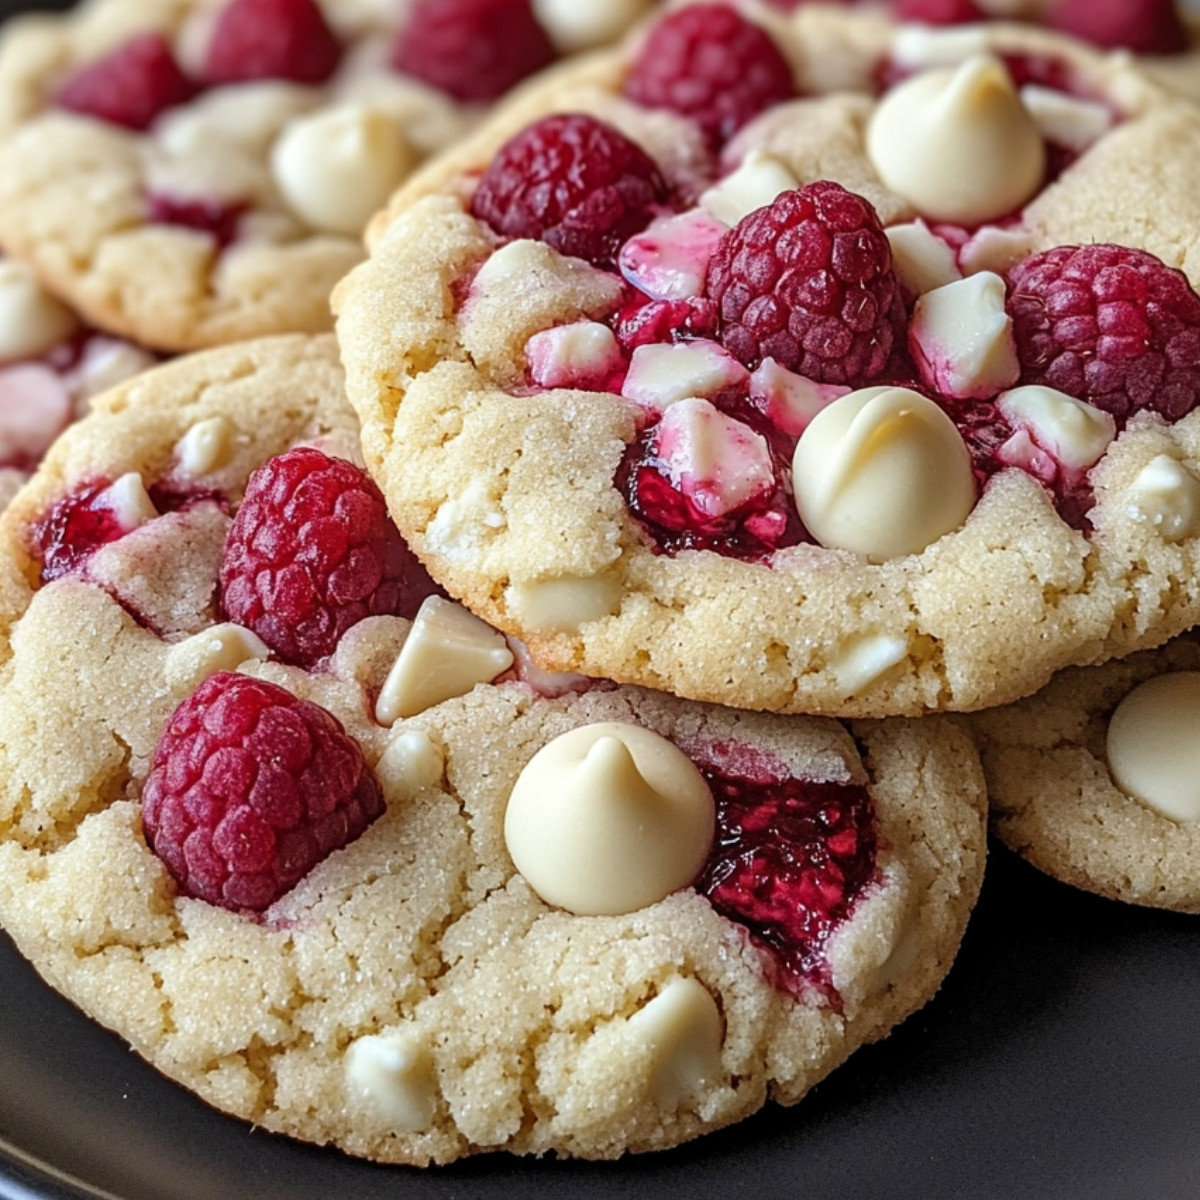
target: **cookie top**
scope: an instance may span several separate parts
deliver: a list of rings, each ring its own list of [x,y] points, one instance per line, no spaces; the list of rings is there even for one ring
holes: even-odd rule
[[[416,599],[412,578],[386,603],[347,624],[319,659],[278,639],[316,628],[292,612],[284,632],[271,619],[296,598],[295,570],[338,553],[334,529],[313,513],[329,477],[350,474],[337,490],[339,522],[361,532],[376,494],[353,464],[324,455],[354,432],[331,339],[287,337],[180,359],[102,396],[93,415],[69,430],[0,521],[4,663],[0,676],[0,922],[48,981],[167,1074],[221,1109],[268,1128],[390,1162],[427,1163],[486,1149],[602,1157],[674,1144],[752,1113],[770,1097],[791,1103],[857,1046],[881,1035],[930,996],[950,964],[981,880],[984,855],[982,778],[969,739],[939,720],[844,726],[828,720],[749,714],[534,669],[523,652],[446,599],[426,596],[413,621],[393,613]],[[265,608],[230,622],[249,557],[283,554],[292,573],[258,589]],[[351,585],[382,534],[359,538],[322,602],[365,600]]]
[[[1200,302],[1178,270],[1198,272],[1196,155],[1200,110],[1159,90],[1120,56],[1102,57],[1043,31],[1002,25],[898,32],[886,19],[805,6],[790,16],[687,5],[631,44],[527,93],[469,141],[403,187],[369,231],[371,255],[334,293],[350,399],[363,420],[366,457],[403,532],[437,579],[488,621],[525,639],[543,663],[751,708],[873,717],[993,705],[1036,690],[1056,668],[1160,641],[1200,618],[1195,579]],[[716,12],[751,84],[688,88],[686,47]],[[539,209],[541,180],[602,143],[605,169]],[[1176,298],[1146,360],[1125,365],[1159,283]],[[1129,307],[1105,283],[1137,273]],[[1058,247],[1111,243],[1076,260]]]
[[[1200,791],[1196,752],[1200,715],[1200,639],[1191,631],[1156,649],[1099,667],[1064,671],[1039,693],[1017,704],[973,715],[969,720],[982,754],[988,783],[992,830],[1005,843],[1043,871],[1074,886],[1126,902],[1200,913]]]
[[[363,223],[416,164],[461,136],[496,96],[567,49],[616,35],[646,6],[639,0],[613,5],[542,3],[536,16],[529,0],[487,0],[483,3],[280,0],[91,0],[66,14],[27,16],[7,23],[0,52],[0,244],[31,264],[47,284],[98,326],[162,350],[186,350],[265,334],[329,329],[328,295],[333,285],[360,257]]]

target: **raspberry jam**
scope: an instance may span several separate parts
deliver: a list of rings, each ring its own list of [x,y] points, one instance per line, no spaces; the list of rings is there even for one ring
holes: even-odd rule
[[[43,582],[50,582],[69,573],[81,564],[99,547],[117,540],[127,532],[115,512],[101,499],[112,480],[103,479],[86,484],[56,502],[32,528],[32,554],[42,562],[41,578]]]
[[[770,952],[778,973],[776,985],[798,997],[815,988],[835,1009],[839,1004],[825,953],[830,935],[851,916],[860,896],[876,877],[877,840],[872,799],[866,787],[789,778],[766,762],[736,762],[717,766],[699,764],[716,802],[717,832],[712,852],[696,887],[723,916],[746,927],[755,943]]]

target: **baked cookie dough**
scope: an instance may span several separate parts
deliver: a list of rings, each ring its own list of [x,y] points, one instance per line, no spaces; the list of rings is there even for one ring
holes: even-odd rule
[[[982,779],[970,739],[940,719],[857,725],[735,711],[535,669],[522,651],[445,598],[424,599],[414,621],[380,612],[346,628],[331,654],[309,665],[287,665],[251,630],[228,621],[230,554],[248,505],[283,503],[294,515],[266,539],[275,548],[294,535],[313,493],[244,485],[251,468],[353,472],[318,453],[353,445],[333,340],[291,337],[219,349],[164,366],[98,399],[95,414],[69,430],[0,521],[4,666],[0,667],[0,922],[45,978],[164,1072],[218,1108],[266,1128],[384,1161],[424,1164],[489,1149],[602,1157],[672,1145],[750,1114],[771,1097],[789,1104],[840,1061],[924,1003],[949,968],[980,883],[985,853]],[[326,813],[284,819],[310,784],[306,736],[327,778],[362,805],[337,849],[267,893],[259,888],[288,855],[263,852],[263,821],[279,831],[276,848],[323,834]],[[76,500],[110,478],[108,506]],[[239,737],[259,737],[250,766]],[[332,541],[327,527],[303,544]],[[266,705],[257,726],[246,705]]]
[[[1039,693],[1017,704],[973,715],[969,720],[982,754],[988,783],[992,830],[1003,842],[1044,872],[1069,884],[1113,899],[1188,912],[1200,912],[1200,695],[1200,637],[1189,631],[1160,648],[1095,668],[1065,670]]]
[[[366,220],[419,161],[461,137],[499,92],[566,51],[617,35],[646,5],[640,0],[610,4],[489,0],[454,11],[426,0],[89,0],[68,13],[29,15],[6,23],[0,50],[0,244],[32,266],[45,283],[96,326],[161,350],[182,351],[266,334],[329,329],[328,295],[333,285],[361,256],[360,234]]]
[[[1199,619],[1200,416],[1195,415],[1200,209],[1200,111],[1150,82],[1122,56],[1101,56],[1036,28],[972,26],[964,60],[960,29],[904,38],[886,18],[815,6],[736,18],[741,87],[719,78],[691,109],[676,34],[652,43],[669,21],[710,21],[714,6],[684,6],[626,46],[526,93],[470,140],[404,186],[369,229],[371,256],[334,293],[349,396],[363,422],[365,457],[407,539],[441,584],[487,621],[526,640],[541,663],[748,708],[870,717],[986,707],[1032,693],[1057,669],[1159,643]],[[1040,367],[1039,286],[1020,282],[1052,250],[1112,243],[1116,274],[1146,267],[1189,313],[1169,351],[1187,396],[1165,416],[1149,407],[1170,395],[1157,338],[1158,371],[1114,369],[1142,399],[1100,397]],[[530,180],[568,158],[571,144],[605,144],[610,179],[593,176],[597,202],[565,188],[543,210]],[[1146,299],[1103,313],[1100,250],[1086,254],[1079,324],[1053,337],[1117,335]],[[834,263],[836,231],[846,232],[843,267]],[[882,98],[869,93],[878,78],[896,80]]]

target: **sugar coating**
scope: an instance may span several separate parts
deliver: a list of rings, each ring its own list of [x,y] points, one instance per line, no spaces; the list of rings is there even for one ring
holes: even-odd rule
[[[133,619],[105,586],[76,573],[40,587],[23,539],[28,522],[85,476],[171,473],[189,428],[220,418],[227,426],[228,457],[200,480],[238,502],[249,470],[274,452],[354,429],[332,340],[291,337],[230,347],[172,363],[100,398],[94,415],[69,431],[0,521],[0,922],[47,980],[163,1071],[217,1107],[265,1128],[386,1161],[425,1164],[488,1149],[601,1157],[671,1145],[745,1116],[771,1097],[790,1104],[858,1045],[879,1037],[931,994],[949,966],[980,883],[984,857],[982,779],[968,738],[940,720],[857,725],[741,713],[626,687],[545,698],[521,682],[487,685],[386,728],[371,719],[371,706],[410,628],[402,618],[371,617],[345,635],[325,670],[312,673],[263,660],[262,647],[219,620],[159,636]],[[768,964],[743,933],[689,888],[626,916],[580,918],[544,905],[514,870],[503,845],[506,798],[523,765],[557,734],[596,721],[637,722],[670,739],[692,758],[719,764],[751,752],[817,780],[867,783],[874,798],[879,845],[876,878],[828,944],[828,964],[841,1009],[814,992],[798,999],[770,984]],[[179,895],[140,831],[139,794],[159,732],[170,711],[214,670],[235,665],[331,710],[358,741],[384,788],[389,809],[359,840],[329,858],[256,921]],[[158,591],[184,590],[180,605],[194,615],[211,597],[216,575],[202,546],[167,531],[160,542]]]
[[[598,287],[573,287],[569,271],[541,266],[538,288],[511,287],[504,307],[476,305],[472,278],[494,260],[495,236],[467,212],[472,178],[512,133],[549,111],[583,111],[608,120],[646,147],[681,192],[697,195],[694,128],[670,113],[642,111],[619,95],[632,48],[591,58],[523,95],[470,140],[406,184],[368,229],[371,258],[342,282],[334,297],[350,399],[362,419],[365,455],[403,532],[440,582],[488,621],[523,638],[544,666],[608,676],[700,699],[760,709],[874,717],[981,708],[1031,693],[1057,669],[1154,645],[1200,620],[1200,544],[1193,535],[1168,539],[1129,497],[1133,481],[1149,461],[1166,454],[1189,472],[1200,470],[1200,413],[1168,427],[1147,416],[1134,419],[1091,474],[1097,498],[1090,537],[1067,526],[1033,478],[1017,469],[998,472],[963,527],[917,553],[875,564],[847,551],[802,544],[775,553],[769,567],[703,551],[655,554],[612,481],[640,415],[615,395],[565,388],[532,394],[524,386],[524,345],[546,326],[608,316],[615,308]],[[991,25],[972,32],[970,49],[1056,55],[1126,117],[1030,202],[1019,226],[971,239],[971,268],[1001,271],[1024,254],[1064,243],[1111,241],[1147,248],[1200,283],[1200,156],[1181,147],[1200,144],[1200,111],[1160,90],[1120,56],[1100,56],[1043,31]],[[832,179],[870,199],[885,225],[912,223],[920,214],[879,179],[863,147],[871,96],[823,88],[869,88],[871,70],[897,37],[888,21],[817,5],[784,16],[759,14],[793,63],[799,89],[818,93],[769,109],[737,134],[723,154],[726,168],[755,150],[773,154],[799,180]],[[524,600],[533,588],[588,585],[603,602],[573,624],[531,619]],[[864,637],[902,650],[882,657],[874,674],[848,670]]]
[[[1120,790],[1109,769],[1106,747],[1109,720],[1120,701],[1141,683],[1168,672],[1200,670],[1200,639],[1191,631],[1158,648],[1098,667],[1064,671],[1037,694],[1015,705],[973,715],[968,719],[982,756],[988,782],[992,831],[1007,845],[1043,871],[1076,887],[1126,902],[1200,913],[1200,822],[1175,821]]]

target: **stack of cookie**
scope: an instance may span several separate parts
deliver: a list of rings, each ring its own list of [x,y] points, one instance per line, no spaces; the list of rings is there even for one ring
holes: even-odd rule
[[[25,339],[9,366],[76,400],[60,372],[80,370],[94,343],[186,355],[105,390],[55,442],[0,519],[0,923],[51,984],[212,1105],[264,1127],[383,1161],[427,1165],[490,1149],[599,1158],[673,1145],[805,1091],[926,1001],[949,970],[983,879],[986,751],[1000,834],[1052,863],[1097,824],[1111,841],[1063,867],[1070,879],[1142,902],[1200,908],[1196,804],[1158,762],[1196,675],[1128,706],[1103,739],[1109,713],[1136,681],[1196,660],[1192,642],[1100,669],[1012,707],[1055,674],[1158,645],[1200,621],[1200,298],[1196,294],[1200,110],[1131,63],[1048,31],[1001,23],[940,31],[830,6],[683,4],[649,20],[624,44],[550,69],[406,182],[411,165],[463,134],[480,107],[559,53],[614,37],[644,5],[415,0],[398,20],[391,0],[94,0],[72,15],[15,26],[0,57],[0,241],[21,263],[1,293]],[[1149,865],[1117,862],[1111,839],[1160,847]],[[71,412],[31,405],[43,442]],[[28,472],[44,447],[30,435],[12,464]],[[1077,810],[1060,817],[1062,779],[1079,792]]]

